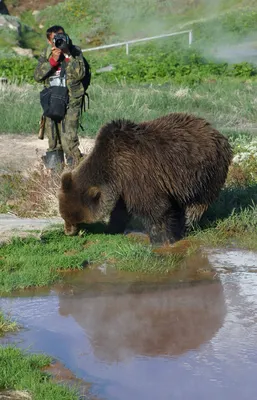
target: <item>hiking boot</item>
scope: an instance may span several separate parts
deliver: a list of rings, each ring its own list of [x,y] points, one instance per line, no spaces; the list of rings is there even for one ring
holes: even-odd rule
[[[47,151],[45,156],[42,157],[42,159],[46,168],[48,169],[55,170],[60,170],[63,168],[64,162],[64,155],[63,150],[58,150],[60,149],[52,151]]]
[[[66,161],[67,167],[68,165],[71,169],[72,168],[78,165],[82,158],[83,158],[83,153],[82,155],[81,153],[76,156],[75,157],[70,155],[68,156],[66,156]]]

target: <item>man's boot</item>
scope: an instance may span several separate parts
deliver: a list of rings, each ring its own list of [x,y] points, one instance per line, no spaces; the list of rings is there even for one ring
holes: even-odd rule
[[[47,151],[45,156],[42,157],[42,159],[46,168],[49,169],[57,171],[60,170],[60,172],[63,168],[64,162],[64,155],[63,150],[58,150],[60,149],[52,151]]]
[[[77,155],[67,155],[66,158],[66,163],[68,167],[73,168],[77,166],[83,157],[83,155],[80,151],[75,154]]]

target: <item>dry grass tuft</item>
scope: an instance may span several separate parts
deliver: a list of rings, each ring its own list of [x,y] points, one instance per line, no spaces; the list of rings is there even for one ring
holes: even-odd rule
[[[25,175],[19,172],[1,174],[0,179],[0,211],[5,212],[11,212],[21,217],[53,217],[59,215],[57,193],[60,183],[61,172],[51,172],[45,169],[42,163],[40,163],[32,169],[27,171]]]

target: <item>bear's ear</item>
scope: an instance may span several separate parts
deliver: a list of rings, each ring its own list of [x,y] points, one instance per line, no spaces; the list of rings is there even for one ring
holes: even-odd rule
[[[66,172],[62,174],[61,181],[61,189],[65,192],[69,192],[72,188],[72,173],[70,172]]]
[[[96,187],[97,186],[93,186],[88,189],[88,194],[94,201],[98,201],[99,200],[101,196],[101,192],[100,188]]]

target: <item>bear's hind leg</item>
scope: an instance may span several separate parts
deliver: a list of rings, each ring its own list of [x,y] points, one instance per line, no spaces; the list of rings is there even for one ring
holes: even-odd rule
[[[152,244],[157,245],[161,245],[165,243],[167,243],[168,239],[165,231],[165,227],[163,223],[153,223],[147,222],[146,224],[145,222],[146,229],[149,235],[150,241]]]
[[[155,222],[149,220],[145,221],[145,226],[150,238],[151,243],[156,245],[167,244],[172,244],[184,237],[186,229],[186,225],[185,210],[180,207],[176,204],[172,204],[167,210],[163,216],[158,220],[160,221],[155,220]]]
[[[184,237],[186,230],[186,221],[185,210],[176,204],[174,204],[169,208],[165,214],[164,219],[165,231],[167,239],[167,241],[171,244],[176,242],[176,241],[180,240]]]

